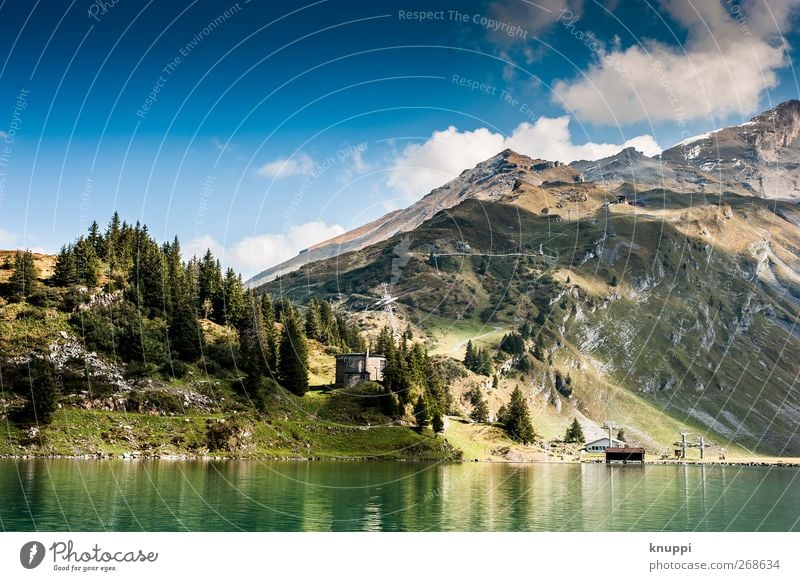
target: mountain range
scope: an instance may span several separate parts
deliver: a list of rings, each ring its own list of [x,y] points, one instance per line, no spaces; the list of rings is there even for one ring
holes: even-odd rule
[[[492,414],[505,404],[513,387],[523,388],[539,427],[567,426],[573,416],[597,430],[609,422],[624,428],[629,441],[669,455],[682,430],[705,437],[721,452],[736,447],[779,455],[799,455],[800,365],[800,208],[797,204],[799,101],[788,101],[744,124],[685,141],[651,159],[629,148],[607,159],[569,163],[533,159],[508,149],[466,171],[412,205],[320,245],[250,280],[251,286],[302,301],[313,295],[338,302],[358,318],[381,324],[407,325],[429,340],[433,352],[461,358],[467,338],[497,353],[499,386],[492,388],[492,380],[471,375],[452,383],[457,404],[469,408],[463,395],[477,386],[486,393]],[[522,330],[527,338],[525,353],[511,355],[500,348],[503,335]],[[396,308],[386,310],[379,301],[388,291]]]
[[[247,283],[255,288],[312,262],[333,257],[383,241],[398,233],[411,231],[440,211],[450,208],[467,199],[496,200],[524,182],[537,187],[546,182],[591,182],[611,192],[661,188],[676,192],[714,194],[732,193],[768,199],[798,199],[800,191],[800,101],[789,100],[755,117],[746,123],[690,138],[654,157],[648,157],[632,148],[627,148],[613,156],[593,161],[577,161],[567,165],[559,162],[536,159],[525,162],[511,150],[507,150],[463,172],[455,179],[432,191],[417,202],[404,209],[394,211],[351,231],[308,248],[296,256],[254,276]]]

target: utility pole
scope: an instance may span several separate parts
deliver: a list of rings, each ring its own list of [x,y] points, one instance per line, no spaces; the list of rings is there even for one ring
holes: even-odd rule
[[[704,436],[700,436],[700,459],[703,460],[704,458],[705,441]]]
[[[681,447],[682,445],[682,453],[681,458],[684,459],[686,458],[686,454],[687,444],[686,438],[688,434],[688,432],[681,432],[682,440]]]
[[[613,445],[612,432],[613,428],[615,427],[613,422],[607,422],[608,435],[609,443],[609,447],[614,447]]]

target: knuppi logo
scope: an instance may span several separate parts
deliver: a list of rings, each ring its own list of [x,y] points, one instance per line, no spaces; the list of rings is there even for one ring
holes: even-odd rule
[[[44,545],[37,541],[30,541],[23,545],[20,551],[20,561],[23,567],[27,569],[33,569],[39,566],[44,559],[46,551]]]

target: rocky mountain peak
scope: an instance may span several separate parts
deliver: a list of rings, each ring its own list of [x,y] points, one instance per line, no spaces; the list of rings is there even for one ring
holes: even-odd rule
[[[753,142],[765,159],[771,160],[780,148],[792,148],[800,146],[798,139],[800,135],[800,101],[792,100],[781,104],[774,108],[753,118],[750,123],[743,126],[751,131],[754,137]]]
[[[612,190],[626,184],[634,184],[637,189],[664,189],[677,192],[722,191],[769,198],[800,198],[800,100],[789,100],[743,124],[725,128],[688,139],[652,158],[632,147],[625,148],[616,154],[600,160],[581,160],[569,164],[532,158],[508,148],[471,168],[465,169],[454,179],[437,188],[409,207],[392,212],[373,222],[313,247],[306,252],[261,273],[247,283],[252,286],[258,286],[309,263],[363,248],[404,232],[410,232],[437,213],[469,199],[498,202],[524,184],[536,187],[546,183],[569,183],[592,182]]]

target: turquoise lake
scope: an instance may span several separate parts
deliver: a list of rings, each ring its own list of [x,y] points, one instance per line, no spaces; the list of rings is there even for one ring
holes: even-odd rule
[[[660,531],[800,531],[800,469],[780,467],[570,464],[420,464],[393,462],[128,461],[120,460],[4,460],[0,460],[0,530],[12,531]]]

